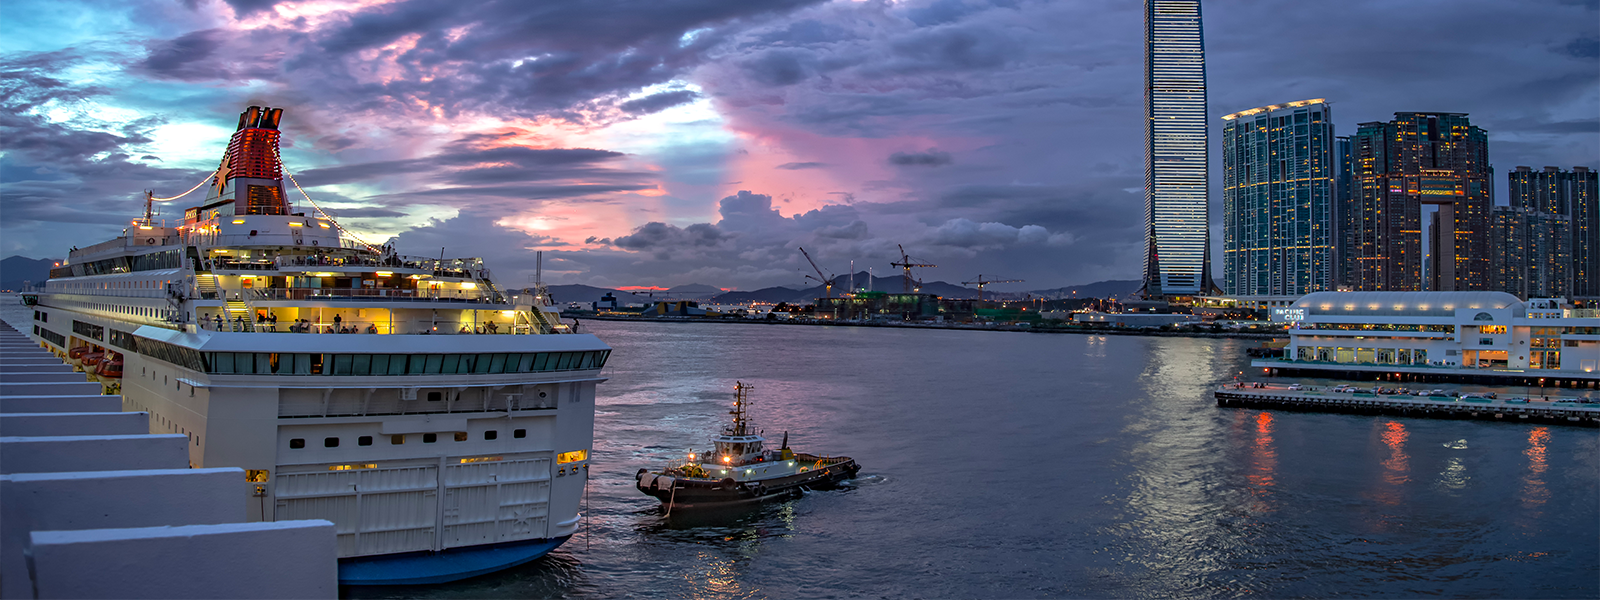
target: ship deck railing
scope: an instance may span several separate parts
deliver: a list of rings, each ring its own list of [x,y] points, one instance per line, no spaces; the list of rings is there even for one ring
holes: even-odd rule
[[[369,321],[349,320],[336,324],[331,322],[304,322],[282,321],[275,323],[269,321],[255,322],[232,320],[204,319],[199,328],[206,331],[237,333],[356,334],[397,335],[403,334],[418,335],[526,335],[536,333],[530,324],[482,323],[466,323],[458,321],[444,321],[432,322],[425,327],[413,330],[416,326],[408,323],[392,323],[381,321]]]

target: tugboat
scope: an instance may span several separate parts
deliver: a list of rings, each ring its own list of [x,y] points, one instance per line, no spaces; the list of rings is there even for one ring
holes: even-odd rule
[[[750,427],[747,418],[750,386],[737,382],[732,424],[714,439],[714,452],[709,456],[689,451],[686,462],[658,473],[641,468],[636,474],[636,486],[640,491],[661,501],[669,510],[725,507],[757,503],[789,497],[808,489],[831,489],[855,475],[861,468],[851,457],[827,457],[795,452],[788,448],[786,432],[779,450],[763,449],[765,439]]]

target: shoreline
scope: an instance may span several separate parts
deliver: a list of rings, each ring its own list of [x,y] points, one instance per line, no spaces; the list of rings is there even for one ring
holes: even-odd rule
[[[563,313],[561,317],[576,319],[580,323],[584,320],[696,324],[740,324],[778,326],[806,326],[960,330],[1050,334],[1111,335],[1162,337],[1229,338],[1256,340],[1287,339],[1287,334],[1247,332],[1192,332],[1150,331],[1122,328],[1087,328],[1027,327],[996,325],[990,326],[949,323],[895,322],[846,322],[739,319],[706,319],[679,317],[639,317],[595,315],[577,316]]]

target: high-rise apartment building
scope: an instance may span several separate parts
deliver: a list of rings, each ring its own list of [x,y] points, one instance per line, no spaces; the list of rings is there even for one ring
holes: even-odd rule
[[[1354,261],[1349,258],[1350,250],[1354,245],[1351,233],[1354,229],[1350,216],[1353,165],[1351,145],[1349,136],[1336,136],[1335,141],[1335,152],[1338,162],[1334,188],[1333,219],[1335,234],[1335,289],[1352,289],[1351,282],[1353,278],[1350,267]]]
[[[1362,123],[1351,139],[1352,180],[1349,202],[1343,208],[1350,246],[1344,253],[1350,287],[1359,290],[1422,291],[1482,290],[1491,288],[1491,256],[1489,239],[1492,202],[1491,169],[1488,163],[1487,132],[1470,124],[1465,113],[1396,113],[1394,121]],[[1423,206],[1436,206],[1427,251],[1431,268],[1424,272]]]
[[[1600,299],[1600,187],[1597,183],[1597,172],[1585,167],[1575,167],[1568,176],[1569,194],[1569,209],[1571,240],[1569,247],[1573,258],[1571,270],[1572,280],[1572,296],[1578,298]]]
[[[1532,297],[1565,297],[1571,294],[1573,257],[1571,252],[1570,213],[1571,196],[1570,175],[1555,167],[1547,167],[1542,171],[1535,171],[1523,165],[1508,173],[1508,207],[1496,207],[1497,235],[1502,233],[1519,238],[1522,246],[1518,252],[1495,252],[1497,279],[1492,287],[1526,299]],[[1515,227],[1518,231],[1512,233],[1507,227]]]
[[[1335,240],[1333,236],[1334,140],[1330,108],[1324,99],[1312,99],[1251,109],[1223,116],[1223,174],[1224,292],[1234,296],[1297,295],[1334,289]]]
[[[1193,296],[1213,293],[1215,286],[1210,280],[1209,250],[1207,152],[1207,96],[1200,2],[1196,0],[1146,0],[1146,92],[1146,261],[1142,294],[1147,297]]]

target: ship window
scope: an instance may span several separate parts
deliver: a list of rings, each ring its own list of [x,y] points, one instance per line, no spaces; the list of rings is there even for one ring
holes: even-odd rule
[[[531,371],[542,371],[547,370],[548,361],[549,357],[549,353],[540,353],[535,355],[535,357],[532,363]]]
[[[442,355],[442,373],[448,374],[452,374],[456,373],[460,363],[461,355],[454,354]]]
[[[324,441],[324,447],[329,448],[334,448],[339,446],[339,437],[327,437]]]
[[[390,375],[404,375],[407,371],[408,355],[390,355],[387,373]]]
[[[334,355],[333,375],[351,375],[352,355]]]
[[[306,375],[311,373],[311,359],[309,354],[300,353],[294,355],[293,373],[297,375]]]
[[[423,435],[423,443],[435,443],[437,440],[437,435],[434,433],[427,433]]]
[[[423,372],[426,374],[437,374],[441,372],[444,355],[436,354],[429,354],[426,359],[426,366]]]
[[[309,354],[309,374],[323,374],[323,368],[324,354]]]
[[[282,368],[285,366],[282,362],[282,356],[277,353],[268,353],[269,360],[270,372],[276,374],[280,373]]]
[[[482,437],[486,440],[496,440],[498,436],[498,430],[485,430]]]
[[[231,374],[234,372],[233,367],[233,360],[232,353],[222,353],[214,353],[211,360],[214,372],[220,374]]]
[[[370,355],[370,374],[375,375],[384,375],[388,373],[388,367],[390,359],[390,355],[386,354],[378,354],[374,355]],[[361,360],[358,357],[358,365]]]
[[[371,367],[372,355],[364,354],[352,355],[352,366],[351,375],[368,376],[371,372]]]
[[[417,355],[409,355],[408,359],[407,374],[422,374],[426,372],[426,367],[425,365],[428,355],[415,354]]]
[[[473,373],[476,355],[468,354],[462,354],[456,371],[457,374],[469,374]]]
[[[257,353],[253,354],[255,366],[254,373],[261,374],[269,374],[274,372],[272,354],[268,353]]]
[[[391,445],[404,445],[406,438],[406,436],[402,434],[396,434],[390,436]]]
[[[513,433],[513,438],[526,438],[526,429],[515,429]]]
[[[454,432],[454,441],[459,442],[463,442],[468,441],[469,437],[466,432]]]
[[[442,396],[441,392],[434,391],[432,392],[428,392],[427,399],[428,401],[433,402],[442,401]]]
[[[571,370],[573,367],[577,353],[571,352],[562,352],[560,355],[560,360],[558,370]]]
[[[534,359],[536,358],[537,354],[533,353],[525,353],[520,355],[518,372],[532,372]]]
[[[305,440],[302,438],[295,438],[290,440],[289,445],[290,449],[301,449],[305,447]]]
[[[498,353],[492,355],[488,362],[487,373],[501,373],[505,372],[505,366],[507,362],[507,355],[502,353]]]
[[[371,446],[373,443],[373,438],[370,436],[360,436],[358,439],[358,446]]]

